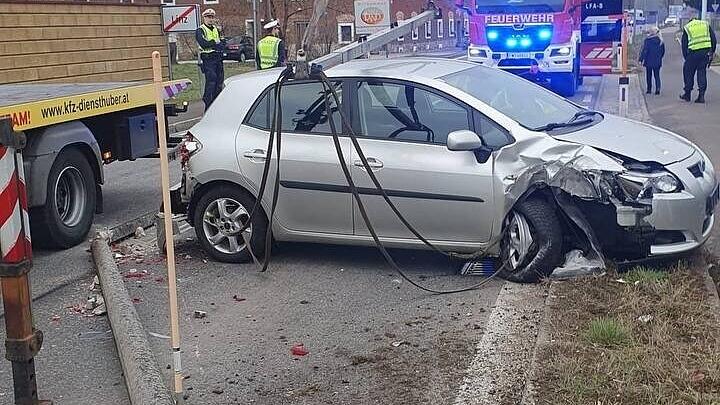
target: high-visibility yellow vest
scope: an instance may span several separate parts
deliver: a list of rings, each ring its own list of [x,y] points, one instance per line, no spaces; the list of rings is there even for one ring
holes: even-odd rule
[[[693,20],[685,25],[684,29],[688,37],[688,49],[693,51],[707,49],[711,48],[711,40],[709,24],[703,20]]]
[[[257,48],[260,60],[260,69],[266,69],[275,67],[279,59],[279,45],[282,40],[270,34],[259,41]]]
[[[218,28],[214,26],[211,28],[203,24],[199,27],[203,30],[203,35],[206,40],[217,44],[221,41],[219,32]],[[203,48],[201,45],[199,48],[200,53],[210,53],[216,50],[212,48]]]

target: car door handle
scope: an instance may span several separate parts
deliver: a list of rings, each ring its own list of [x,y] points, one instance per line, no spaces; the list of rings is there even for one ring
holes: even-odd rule
[[[265,150],[261,149],[255,149],[250,151],[246,151],[243,155],[245,157],[251,159],[262,160],[266,160],[267,153]]]
[[[382,168],[383,166],[383,162],[377,159],[372,157],[368,157],[367,160],[368,166],[372,168]],[[360,160],[355,160],[354,163],[355,166],[364,167],[363,162]]]

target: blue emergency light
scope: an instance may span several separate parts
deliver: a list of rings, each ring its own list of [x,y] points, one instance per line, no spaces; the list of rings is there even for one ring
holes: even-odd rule
[[[531,45],[532,41],[528,38],[522,38],[520,41],[520,45],[525,48],[529,47]]]
[[[499,35],[497,31],[488,31],[487,33],[487,37],[489,40],[493,40],[497,39]]]
[[[550,39],[552,35],[552,34],[551,30],[547,29],[543,29],[538,32],[538,34],[539,38],[545,40]]]
[[[517,46],[518,44],[518,43],[517,39],[513,38],[510,38],[506,40],[506,46],[509,48],[513,48]]]

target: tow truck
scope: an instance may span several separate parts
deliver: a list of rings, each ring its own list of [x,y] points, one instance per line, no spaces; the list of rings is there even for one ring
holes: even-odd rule
[[[611,70],[616,47],[612,44],[619,41],[618,21],[622,21],[621,2],[617,0],[456,0],[456,5],[469,14],[469,28],[470,44],[467,52],[468,60],[488,66],[500,68],[538,82],[549,82],[551,88],[561,95],[568,97],[574,95],[584,76],[607,73]],[[604,48],[597,52],[598,47]]]
[[[94,214],[102,212],[103,201],[101,185],[104,181],[104,166],[115,161],[132,160],[156,154],[158,146],[155,109],[155,88],[153,83],[134,83],[69,84],[18,84],[0,85],[0,117],[10,117],[14,131],[23,131],[27,138],[27,145],[23,150],[24,170],[26,177],[32,237],[35,243],[52,248],[68,248],[84,241],[92,225]],[[191,85],[189,79],[164,82],[164,99],[170,99]],[[166,116],[173,116],[186,110],[186,106],[178,107],[174,104],[166,104]]]

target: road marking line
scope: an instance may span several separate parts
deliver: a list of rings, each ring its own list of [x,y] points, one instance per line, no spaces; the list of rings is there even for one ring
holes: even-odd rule
[[[499,404],[504,396],[515,396],[519,404],[523,391],[518,392],[518,387],[524,387],[526,375],[530,370],[540,322],[543,316],[546,288],[537,284],[518,284],[507,282],[502,286],[493,310],[484,328],[485,332],[476,346],[475,355],[470,365],[466,370],[454,402],[455,405],[478,405]]]

